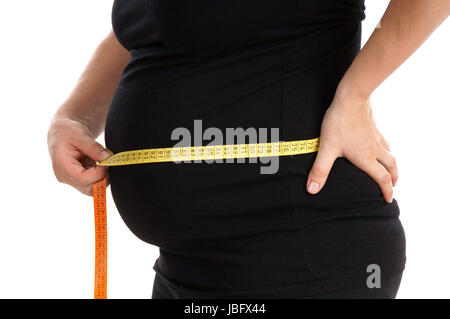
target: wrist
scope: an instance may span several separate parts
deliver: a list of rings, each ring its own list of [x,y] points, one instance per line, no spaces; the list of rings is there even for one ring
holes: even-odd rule
[[[358,112],[371,113],[371,100],[370,102],[371,94],[365,94],[352,86],[348,86],[342,82],[341,82],[336,90],[334,98],[332,103],[329,108],[339,110],[339,112],[344,112],[341,114],[356,114],[353,112]]]
[[[367,80],[362,79],[354,74],[356,73],[349,69],[342,78],[338,85],[336,92],[336,96],[344,98],[346,100],[364,101],[368,101],[370,98],[373,90],[370,87],[370,85],[367,85]]]
[[[347,81],[343,80],[339,84],[336,90],[336,97],[340,99],[355,101],[366,102],[370,99],[371,95],[372,92],[367,91],[363,90],[360,86],[353,84],[352,84]]]
[[[74,114],[66,111],[62,108],[63,109],[58,110],[53,117],[52,121],[54,122],[63,121],[61,122],[68,121],[74,121],[79,123],[86,127],[88,130],[90,135],[94,138],[95,138],[100,134],[95,133],[98,131],[89,119],[84,116],[80,116],[79,114]]]
[[[55,114],[56,117],[69,119],[77,121],[87,127],[93,138],[97,138],[104,131],[106,119],[110,104],[110,101],[106,101],[103,99],[97,99],[97,100],[78,98],[76,99],[70,98],[65,101]]]

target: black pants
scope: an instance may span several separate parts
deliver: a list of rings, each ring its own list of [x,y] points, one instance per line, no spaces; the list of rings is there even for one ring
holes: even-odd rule
[[[332,292],[311,296],[298,296],[298,299],[395,299],[399,288],[403,273],[401,272],[394,275],[390,275],[389,277],[383,278],[381,288],[368,288],[366,287]],[[196,296],[184,294],[180,296],[178,289],[172,283],[168,284],[166,280],[157,273],[156,273],[153,286],[152,299],[197,299]]]

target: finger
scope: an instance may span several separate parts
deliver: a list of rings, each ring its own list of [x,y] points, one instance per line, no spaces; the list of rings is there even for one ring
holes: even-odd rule
[[[100,162],[106,159],[112,155],[112,153],[100,144],[90,137],[86,135],[78,135],[72,137],[72,144],[77,148],[83,153],[93,160]]]
[[[309,174],[307,184],[307,191],[312,194],[317,194],[323,187],[327,179],[334,162],[337,157],[335,153],[330,149],[326,147],[319,147],[319,151]]]
[[[99,180],[105,176],[106,172],[106,167],[102,166],[94,166],[89,168],[85,168],[76,158],[69,156],[65,156],[63,160],[61,160],[61,166],[67,178],[72,181],[72,185],[76,187],[83,186],[87,186]]]
[[[79,159],[79,161],[82,165],[82,166],[86,168],[86,169],[91,167],[96,166],[96,161],[92,159],[87,156],[83,156],[83,157]]]
[[[108,174],[105,174],[107,175],[98,180],[93,183],[86,185],[78,187],[78,190],[82,193],[84,194],[92,197],[93,195],[93,190],[95,183],[99,181],[105,177],[106,177],[106,186],[108,186]]]
[[[379,186],[386,202],[391,203],[393,199],[393,195],[392,178],[390,174],[384,166],[376,160],[375,160],[360,168],[368,174]]]
[[[78,190],[82,193],[88,196],[93,196],[93,187],[94,186],[91,185],[87,186],[79,187]]]
[[[385,149],[382,149],[377,159],[386,169],[390,174],[391,176],[392,181],[392,185],[395,186],[399,177],[398,168],[395,157],[389,152]]]

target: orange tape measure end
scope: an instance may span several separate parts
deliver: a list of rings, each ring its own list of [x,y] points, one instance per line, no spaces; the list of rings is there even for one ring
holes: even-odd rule
[[[94,299],[107,299],[107,222],[106,199],[106,176],[103,179],[93,184],[94,213],[95,215],[95,268],[94,291]]]

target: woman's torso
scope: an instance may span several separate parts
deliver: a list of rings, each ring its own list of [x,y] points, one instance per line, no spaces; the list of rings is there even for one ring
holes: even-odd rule
[[[288,141],[319,137],[322,117],[331,102],[340,79],[360,49],[361,21],[364,17],[364,4],[362,0],[116,0],[113,9],[113,26],[118,39],[131,53],[131,58],[122,76],[109,112],[105,132],[106,146],[115,153],[127,150],[172,146],[177,142],[171,140],[172,131],[180,126],[193,130],[194,119],[202,120],[203,130],[213,126],[225,132],[226,128],[279,128],[280,140]],[[305,191],[306,178],[317,153],[281,158],[277,174],[260,175],[261,163],[187,163],[183,164],[167,163],[135,165],[109,168],[112,193],[117,207],[128,227],[142,240],[160,246],[166,255],[182,264],[182,260],[197,259],[212,265],[220,261],[238,269],[246,268],[230,261],[252,255],[256,266],[259,262],[272,263],[259,256],[270,238],[279,238],[278,244],[285,246],[307,226],[325,221],[355,217],[395,219],[400,213],[396,202],[385,204],[378,186],[370,177],[343,158],[337,159],[325,186],[318,195],[312,196]],[[292,253],[305,263],[307,248],[299,243],[299,247],[290,247]],[[279,235],[292,230],[290,240]],[[286,258],[285,269],[289,264],[288,254],[276,258]],[[222,278],[225,283],[236,279]],[[159,264],[167,270],[172,266]],[[216,251],[218,255],[213,257],[210,251]],[[293,267],[291,274],[299,272]]]

